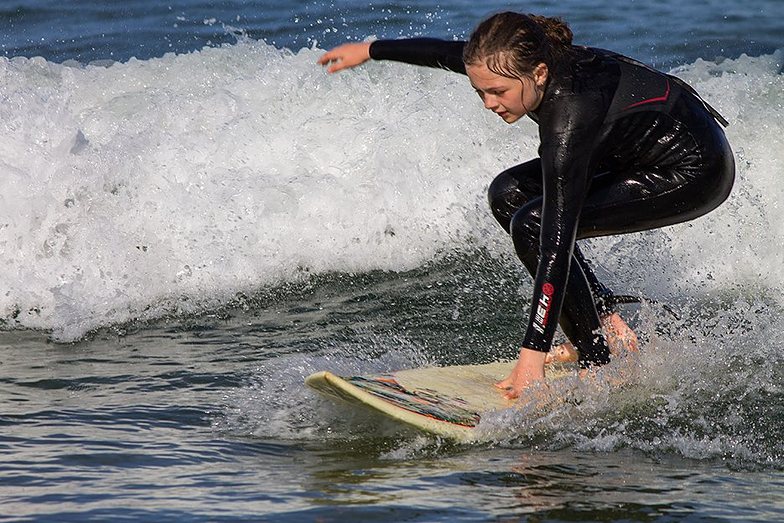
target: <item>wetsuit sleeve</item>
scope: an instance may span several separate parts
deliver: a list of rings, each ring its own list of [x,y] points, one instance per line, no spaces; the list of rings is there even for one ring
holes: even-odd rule
[[[463,63],[462,56],[465,41],[449,41],[430,38],[414,38],[412,39],[390,40],[378,40],[371,43],[370,50],[370,56],[375,60],[389,60],[402,62],[415,65],[446,69],[466,75],[465,67]]]
[[[589,177],[591,157],[603,121],[604,113],[596,109],[605,105],[595,94],[583,93],[578,95],[561,96],[541,111],[539,117],[541,145],[539,150],[542,164],[544,191],[541,218],[539,260],[535,277],[531,312],[523,346],[540,351],[549,351],[562,306],[582,208],[589,186]]]

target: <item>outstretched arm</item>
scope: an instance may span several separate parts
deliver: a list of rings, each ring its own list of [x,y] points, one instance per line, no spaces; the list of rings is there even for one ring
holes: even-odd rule
[[[390,60],[422,66],[447,69],[458,73],[465,74],[465,67],[462,60],[462,52],[465,42],[461,41],[449,41],[430,38],[416,38],[396,40],[378,40],[373,42],[349,43],[341,45],[327,52],[319,58],[318,63],[327,66],[328,72],[332,73],[360,65],[371,58],[375,60]]]
[[[416,65],[445,69],[466,75],[465,67],[462,57],[463,49],[465,45],[465,41],[450,41],[431,38],[413,38],[411,39],[389,40],[380,40],[373,42],[370,48],[370,56],[376,60],[391,60]]]

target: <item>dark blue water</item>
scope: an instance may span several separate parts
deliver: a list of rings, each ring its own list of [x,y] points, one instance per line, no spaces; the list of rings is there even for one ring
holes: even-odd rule
[[[126,61],[131,57],[146,59],[170,52],[181,53],[236,41],[237,34],[294,50],[318,44],[323,49],[348,40],[362,39],[370,35],[390,38],[425,34],[445,38],[466,38],[477,21],[491,12],[521,9],[520,3],[494,1],[478,3],[468,1],[440,2],[429,0],[406,2],[307,1],[290,4],[263,0],[207,2],[195,0],[176,0],[164,3],[138,0],[116,3],[96,1],[62,2],[38,0],[25,2],[5,1],[0,8],[0,51],[7,56],[42,56],[57,63],[71,59],[85,63],[96,60]],[[744,53],[754,56],[771,53],[782,46],[781,20],[784,15],[784,6],[776,0],[754,0],[736,4],[712,0],[688,3],[627,0],[568,2],[538,0],[524,5],[528,12],[564,17],[571,23],[579,43],[604,47],[630,54],[654,64],[668,67],[693,62],[696,58],[736,57]]]
[[[325,368],[350,375],[432,364],[479,363],[515,356],[531,286],[485,206],[484,191],[494,174],[537,153],[533,125],[501,126],[487,115],[462,77],[382,62],[330,77],[314,64],[323,49],[350,39],[427,35],[462,39],[482,16],[505,7],[501,2],[223,2],[181,1],[0,1],[0,273],[0,521],[781,521],[784,517],[784,378],[781,342],[784,337],[784,221],[777,209],[784,198],[784,90],[780,1],[721,2],[535,1],[524,6],[533,12],[566,17],[580,42],[613,49],[678,72],[733,122],[727,132],[736,154],[739,181],[729,201],[709,217],[659,231],[583,243],[602,279],[618,290],[650,296],[677,311],[677,319],[659,303],[623,310],[643,341],[639,361],[608,367],[631,377],[622,388],[605,381],[558,391],[574,400],[538,413],[521,408],[496,414],[490,422],[497,436],[487,445],[455,446],[327,402],[304,388],[306,375]]]

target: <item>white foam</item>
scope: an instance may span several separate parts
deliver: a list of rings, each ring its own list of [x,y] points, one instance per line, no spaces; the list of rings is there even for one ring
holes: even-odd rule
[[[299,278],[303,272],[397,270],[414,268],[448,250],[479,244],[507,253],[510,247],[484,208],[484,188],[501,169],[536,155],[536,128],[531,122],[509,127],[484,111],[464,78],[454,74],[391,63],[372,63],[351,72],[327,76],[314,62],[321,51],[305,49],[295,54],[259,42],[245,41],[236,45],[107,66],[70,67],[35,59],[0,59],[0,134],[0,315],[9,325],[51,330],[56,339],[76,339],[91,329],[112,323],[198,309],[225,301],[236,293]],[[708,217],[668,231],[592,242],[589,249],[600,257],[602,270],[617,272],[636,288],[673,293],[676,286],[722,288],[731,280],[780,291],[784,286],[781,252],[784,218],[776,212],[784,190],[778,180],[783,169],[781,53],[761,58],[744,57],[718,65],[701,61],[678,71],[734,122],[728,133],[738,155],[739,184],[728,205]],[[651,276],[651,262],[657,262],[666,277]],[[639,252],[649,252],[652,259],[635,267]]]
[[[420,348],[404,338],[396,336],[370,336],[358,343],[339,343],[315,354],[295,354],[281,355],[264,362],[255,368],[249,386],[234,390],[226,399],[228,407],[224,416],[216,420],[214,428],[237,434],[252,434],[258,437],[274,437],[290,439],[324,439],[330,437],[346,437],[347,433],[357,435],[369,430],[377,434],[387,431],[392,435],[400,428],[391,423],[379,426],[379,419],[364,411],[337,404],[322,397],[302,384],[311,373],[327,369],[340,375],[357,375],[388,372],[399,369],[426,365],[430,363]]]

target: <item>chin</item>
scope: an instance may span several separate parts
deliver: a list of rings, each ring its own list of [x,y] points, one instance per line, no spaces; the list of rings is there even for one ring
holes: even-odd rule
[[[519,115],[511,114],[507,113],[506,115],[501,118],[508,124],[511,124],[516,122],[521,119],[523,115]]]

